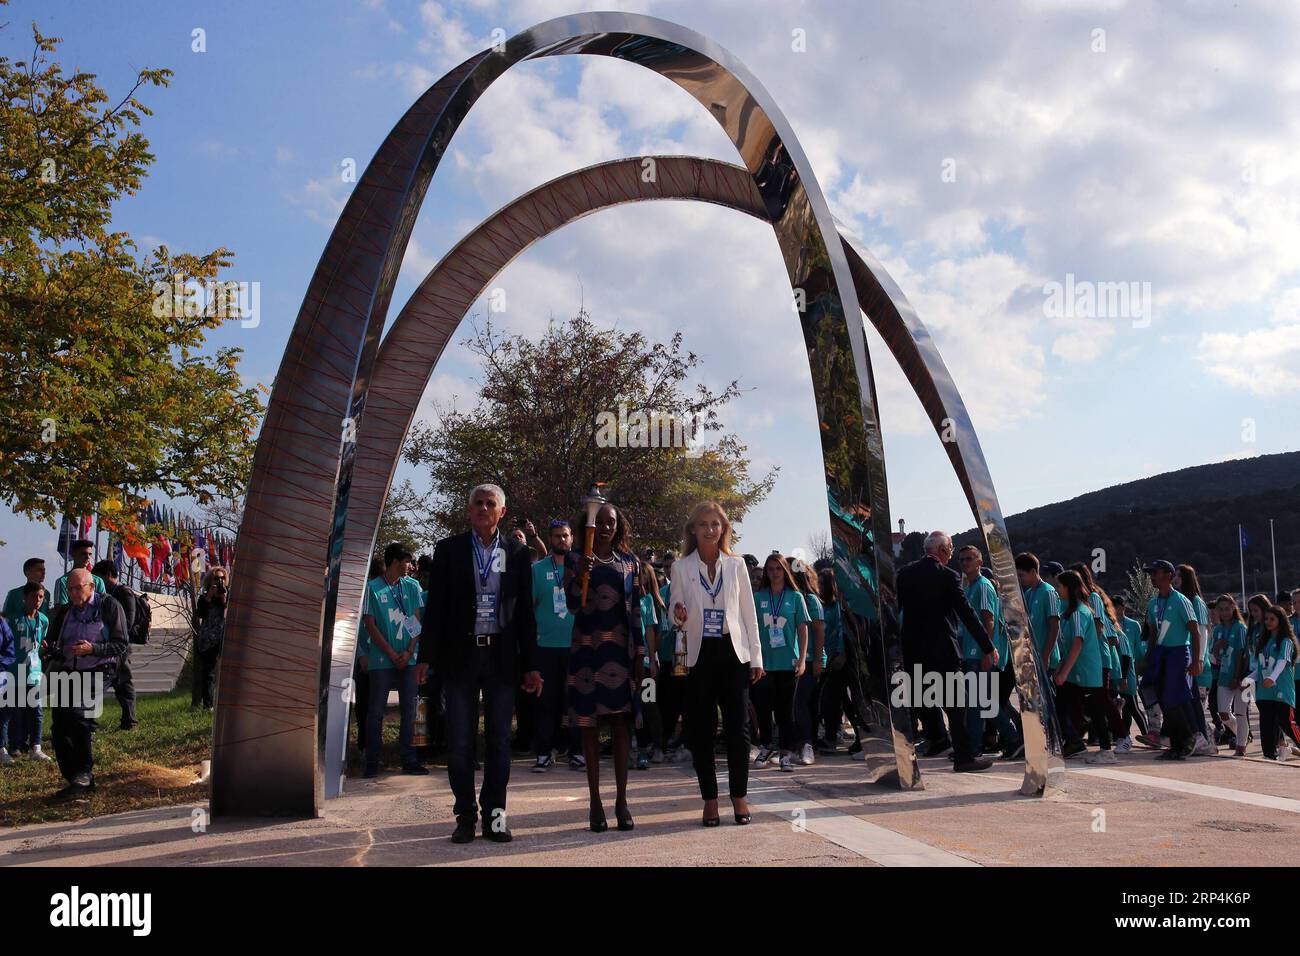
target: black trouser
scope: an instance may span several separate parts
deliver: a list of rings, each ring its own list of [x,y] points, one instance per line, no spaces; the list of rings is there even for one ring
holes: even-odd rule
[[[1140,734],[1147,734],[1147,727],[1144,715],[1138,707],[1136,695],[1124,694],[1123,698],[1122,731],[1119,736],[1124,737],[1130,736],[1133,722],[1136,721]]]
[[[538,646],[535,650],[534,663],[543,680],[542,695],[538,698],[531,698],[530,706],[534,709],[534,751],[537,756],[549,756],[560,740],[565,740],[570,754],[582,755],[582,747],[579,729],[575,726],[568,729],[567,734],[562,728],[567,688],[569,647],[546,647]]]
[[[128,642],[126,652],[119,658],[112,684],[113,690],[121,708],[121,719],[120,724],[124,729],[133,726],[137,723],[136,708],[136,697],[130,660],[132,649]]]
[[[1261,745],[1266,758],[1276,759],[1278,746],[1283,739],[1283,729],[1289,722],[1289,706],[1285,701],[1267,700],[1256,700],[1259,715]]]
[[[536,697],[526,692],[520,687],[516,689],[515,708],[515,734],[511,745],[513,750],[525,751],[533,747],[536,731]]]
[[[1071,743],[1079,744],[1084,742],[1079,727],[1081,722],[1078,718],[1081,713],[1086,711],[1093,732],[1097,737],[1102,750],[1110,750],[1112,740],[1107,711],[1107,689],[1103,687],[1095,687],[1085,688],[1067,681],[1058,688],[1058,698],[1064,711],[1073,717],[1065,731]]]
[[[635,737],[638,749],[648,751],[652,748],[662,746],[663,738],[663,729],[660,708],[656,700],[646,700],[642,698],[640,705],[640,710],[642,718],[642,727],[635,729]]]
[[[828,654],[828,662],[824,674],[819,696],[820,715],[824,730],[824,740],[831,745],[837,744],[844,711],[843,705],[848,686],[846,658],[842,652],[832,656]]]
[[[220,652],[220,644],[205,650],[194,650],[194,674],[192,682],[192,705],[196,706],[201,703],[205,708],[213,707],[216,674]]]
[[[672,673],[673,664],[659,661],[658,677],[656,684],[658,703],[661,721],[661,738],[657,744],[662,748],[670,741],[676,739],[678,721],[683,715],[685,708],[685,701],[687,678],[676,676]],[[684,727],[681,739],[685,739],[686,732]]]
[[[51,736],[56,758],[61,774],[70,783],[80,774],[93,774],[93,736],[99,724],[94,717],[86,716],[88,710],[84,707],[54,706],[50,708],[52,721]]]
[[[698,658],[686,679],[687,712],[686,729],[690,735],[692,756],[702,798],[707,801],[718,799],[718,789],[713,747],[717,724],[717,714],[720,706],[726,742],[730,796],[736,799],[747,795],[750,739],[748,729],[750,665],[738,660],[729,635],[724,634],[721,638],[702,639]]]
[[[497,673],[491,646],[475,647],[470,658],[458,672],[443,674],[449,754],[448,759],[449,782],[455,798],[454,811],[457,817],[482,817],[486,826],[495,825],[497,813],[504,813],[511,766],[510,729],[517,680]],[[480,692],[482,696],[485,746],[483,782],[477,800],[474,793],[475,771],[475,749],[479,720]]]
[[[787,752],[797,743],[794,722],[794,701],[796,680],[793,671],[769,671],[753,688],[752,693],[761,744],[770,749],[773,743],[772,728],[774,713],[779,737],[780,748]]]

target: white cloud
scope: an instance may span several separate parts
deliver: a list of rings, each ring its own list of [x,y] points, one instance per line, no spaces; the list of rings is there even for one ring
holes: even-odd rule
[[[1300,366],[1300,323],[1270,326],[1241,333],[1208,333],[1201,335],[1197,354],[1209,374],[1229,385],[1262,396],[1274,396],[1300,390],[1300,375],[1296,371]]]

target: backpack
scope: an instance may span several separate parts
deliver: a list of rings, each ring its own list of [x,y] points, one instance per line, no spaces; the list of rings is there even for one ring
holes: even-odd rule
[[[137,593],[128,588],[124,588],[134,603],[134,614],[132,626],[128,634],[129,642],[134,645],[144,645],[148,643],[150,633],[152,617],[151,606],[148,597],[145,593]]]

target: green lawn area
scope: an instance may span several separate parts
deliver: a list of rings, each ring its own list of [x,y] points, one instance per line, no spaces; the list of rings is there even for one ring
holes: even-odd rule
[[[0,827],[77,820],[114,813],[187,803],[206,804],[209,785],[199,782],[200,761],[211,756],[212,713],[191,707],[190,669],[187,664],[174,691],[166,695],[148,695],[137,697],[138,726],[132,731],[120,730],[120,706],[110,697],[105,703],[94,745],[96,791],[83,800],[52,804],[48,799],[65,784],[54,762],[44,763],[19,756],[11,766],[0,767]],[[391,710],[384,726],[383,770],[400,769],[397,713]],[[45,712],[43,750],[53,758],[54,750],[50,740],[51,715]],[[351,747],[347,770],[351,775],[361,772]]]
[[[207,785],[199,783],[200,761],[208,757],[211,746],[211,713],[191,707],[188,671],[172,694],[137,697],[138,726],[129,732],[120,730],[120,705],[111,697],[105,702],[94,744],[96,792],[83,801],[50,804],[49,797],[65,785],[55,762],[43,763],[19,756],[12,765],[0,768],[0,826],[74,820],[106,814],[188,802],[202,803],[207,800]],[[51,716],[48,707],[45,714],[43,750],[53,758],[54,752],[50,739]]]

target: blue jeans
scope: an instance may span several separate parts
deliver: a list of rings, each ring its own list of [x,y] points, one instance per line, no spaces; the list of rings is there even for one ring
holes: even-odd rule
[[[27,699],[17,708],[11,721],[10,736],[14,750],[29,750],[41,744],[43,731],[44,698],[42,689],[29,687],[23,689],[25,698],[34,694],[39,702],[34,706],[26,706]]]
[[[454,795],[454,812],[457,817],[482,815],[486,825],[492,824],[495,810],[504,813],[511,765],[510,735],[515,699],[516,680],[503,677],[496,673],[489,648],[475,648],[476,653],[459,672],[444,675],[449,782]],[[474,791],[475,771],[474,759],[478,722],[480,690],[483,698],[485,749],[483,786],[476,802]]]
[[[403,765],[417,763],[416,749],[412,746],[413,728],[417,699],[417,686],[414,665],[409,664],[405,669],[387,668],[369,670],[369,694],[366,733],[365,764],[367,771],[377,770],[382,741],[382,727],[384,714],[390,692],[394,687],[398,690],[400,719],[399,740]]]
[[[980,700],[972,701],[968,699],[965,709],[963,726],[967,742],[967,747],[972,758],[977,759],[982,755],[984,734],[984,718]],[[963,660],[962,665],[962,674],[973,673],[978,676],[981,672],[981,660]]]

